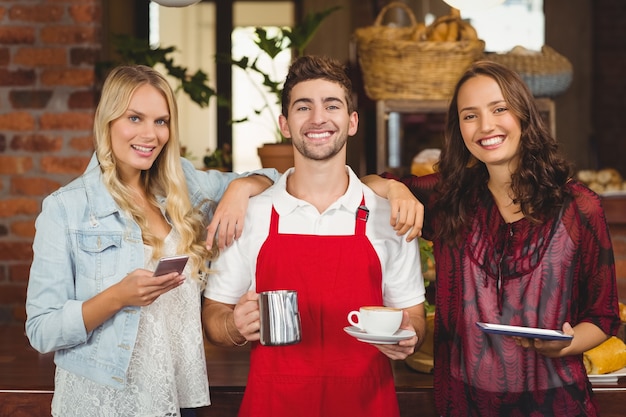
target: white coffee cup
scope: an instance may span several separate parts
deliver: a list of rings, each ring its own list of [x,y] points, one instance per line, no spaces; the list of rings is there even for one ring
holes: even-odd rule
[[[393,335],[399,328],[402,321],[403,311],[400,309],[382,306],[363,306],[357,311],[351,311],[347,318],[350,324],[369,334],[384,335]],[[355,316],[358,321],[353,321]]]

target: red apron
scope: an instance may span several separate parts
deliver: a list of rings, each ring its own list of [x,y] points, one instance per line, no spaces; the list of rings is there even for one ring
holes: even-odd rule
[[[363,305],[382,305],[382,274],[378,256],[365,234],[367,212],[361,210],[355,226],[355,234],[346,236],[328,236],[285,234],[278,234],[279,216],[273,207],[269,234],[258,255],[256,274],[256,292],[283,289],[297,290],[302,329],[301,343],[285,346],[264,346],[256,342],[252,345],[250,373],[239,416],[293,417],[373,416],[390,417],[399,416],[399,412],[390,360],[374,347],[359,341],[346,334],[343,328],[348,325],[347,314]]]

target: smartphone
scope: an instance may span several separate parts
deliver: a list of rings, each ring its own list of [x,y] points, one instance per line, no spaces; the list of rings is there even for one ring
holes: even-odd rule
[[[154,272],[153,276],[159,276],[173,272],[178,272],[179,274],[183,271],[185,266],[187,263],[189,256],[185,255],[175,255],[177,256],[164,257],[160,259]]]

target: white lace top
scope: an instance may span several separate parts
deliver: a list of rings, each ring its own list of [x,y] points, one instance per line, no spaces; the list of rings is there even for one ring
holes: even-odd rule
[[[52,416],[150,417],[180,416],[180,408],[192,408],[210,405],[210,400],[201,322],[201,287],[197,280],[191,279],[188,264],[183,273],[188,277],[181,286],[162,295],[150,305],[142,308],[137,338],[133,351],[128,371],[127,385],[121,390],[99,384],[57,367],[55,378],[55,391],[52,403]],[[173,229],[164,241],[164,256],[175,254],[179,236]],[[144,246],[146,269],[154,270],[157,262],[151,261],[152,247]]]

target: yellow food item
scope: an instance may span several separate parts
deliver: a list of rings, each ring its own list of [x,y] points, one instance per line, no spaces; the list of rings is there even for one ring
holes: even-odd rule
[[[596,347],[589,350],[583,353],[583,359],[585,368],[588,375],[597,375],[604,374],[616,371],[626,367],[626,344],[617,337],[613,336]]]
[[[415,41],[423,41],[427,40],[426,29],[426,27],[424,23],[418,22],[420,23],[417,23],[415,28],[412,34],[412,40]]]
[[[626,304],[620,302],[619,305],[619,311],[620,319],[622,322],[626,322]]]
[[[478,37],[476,29],[470,24],[464,21],[461,21],[460,28],[459,33],[460,31],[460,36],[459,36],[461,40],[478,40]]]
[[[605,168],[598,171],[596,177],[596,181],[602,185],[613,184],[621,184],[623,180],[620,174],[616,169],[612,168]]]
[[[622,184],[622,183],[615,184],[611,183],[609,183],[604,186],[604,190],[605,192],[616,191],[620,191],[623,189]]]
[[[587,184],[589,184],[593,182],[595,182],[597,174],[596,170],[584,169],[586,170],[582,170],[578,171],[576,175],[577,179]]]
[[[459,32],[459,24],[458,22],[453,20],[448,23],[448,32],[446,37],[446,41],[451,42],[456,41],[458,40]]]
[[[603,169],[597,170],[586,169],[578,171],[576,175],[577,179],[585,184],[593,191],[599,194],[602,194],[606,192],[614,192],[626,190],[626,182],[620,173],[616,169],[608,167]]]
[[[541,55],[541,51],[534,50],[528,49],[520,45],[517,45],[510,50],[509,53],[513,55],[530,56],[537,56]]]
[[[435,172],[435,166],[439,160],[441,150],[436,148],[432,148],[430,149],[426,149],[417,154],[414,158],[412,162],[411,168],[411,172],[413,175],[420,176],[427,175]]]
[[[431,38],[430,40],[438,42],[441,41],[446,41],[448,32],[448,23],[443,21],[437,23],[431,33]]]
[[[422,40],[437,42],[455,42],[465,40],[478,40],[477,32],[468,21],[462,20],[459,9],[451,8],[450,14],[438,17],[430,25],[425,28],[425,33],[420,35]],[[415,34],[412,39],[416,39]]]

